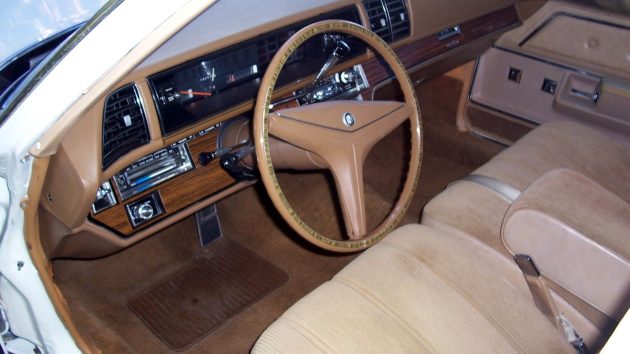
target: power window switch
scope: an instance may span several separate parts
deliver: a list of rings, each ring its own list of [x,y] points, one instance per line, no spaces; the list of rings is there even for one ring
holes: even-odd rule
[[[552,95],[555,95],[557,88],[558,83],[556,81],[549,79],[545,78],[542,85],[541,90]]]
[[[522,75],[522,70],[516,68],[510,67],[508,75],[508,80],[513,81],[517,83],[520,83]]]

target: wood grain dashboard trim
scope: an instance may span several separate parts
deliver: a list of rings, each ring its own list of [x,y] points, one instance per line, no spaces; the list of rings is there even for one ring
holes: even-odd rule
[[[445,53],[450,50],[460,47],[498,31],[507,29],[521,23],[515,6],[511,6],[460,24],[461,34],[450,38],[449,40],[440,41],[437,34],[429,36],[394,50],[401,61],[408,70],[428,60]],[[390,78],[391,74],[385,69],[377,59],[373,59],[364,63],[363,67],[369,82],[373,85],[381,82]]]
[[[198,163],[197,158],[201,152],[210,152],[216,150],[219,128],[204,135],[194,137],[186,142],[192,158],[195,168],[145,191],[97,214],[92,214],[91,218],[110,229],[126,236],[143,229],[185,208],[190,205],[232,185],[237,182],[220,166],[220,160],[216,159],[205,166]],[[125,206],[150,194],[157,190],[166,212],[135,228],[131,224]],[[111,181],[118,201],[122,200],[117,185]]]

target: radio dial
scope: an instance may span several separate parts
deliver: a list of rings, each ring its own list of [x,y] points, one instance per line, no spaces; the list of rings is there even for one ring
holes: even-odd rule
[[[158,191],[154,191],[149,195],[126,205],[127,213],[134,228],[157,217],[165,213],[164,207],[161,201]]]
[[[349,71],[345,71],[341,73],[340,78],[341,82],[346,84],[352,82],[356,81],[356,77],[353,72]]]
[[[155,212],[154,207],[152,206],[150,201],[147,201],[136,208],[134,213],[137,219],[144,220],[148,220],[152,218],[154,216]]]

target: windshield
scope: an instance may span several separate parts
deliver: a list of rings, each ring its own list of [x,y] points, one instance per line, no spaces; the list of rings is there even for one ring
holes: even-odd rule
[[[0,12],[3,18],[0,22],[0,63],[4,62],[22,50],[63,30],[86,20],[105,4],[107,0],[13,0],[9,1],[0,1]]]

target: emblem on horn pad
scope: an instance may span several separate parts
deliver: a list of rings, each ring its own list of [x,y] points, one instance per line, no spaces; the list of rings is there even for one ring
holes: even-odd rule
[[[353,114],[349,112],[345,113],[344,113],[342,118],[344,125],[346,125],[348,127],[352,127],[355,123],[355,118]]]

